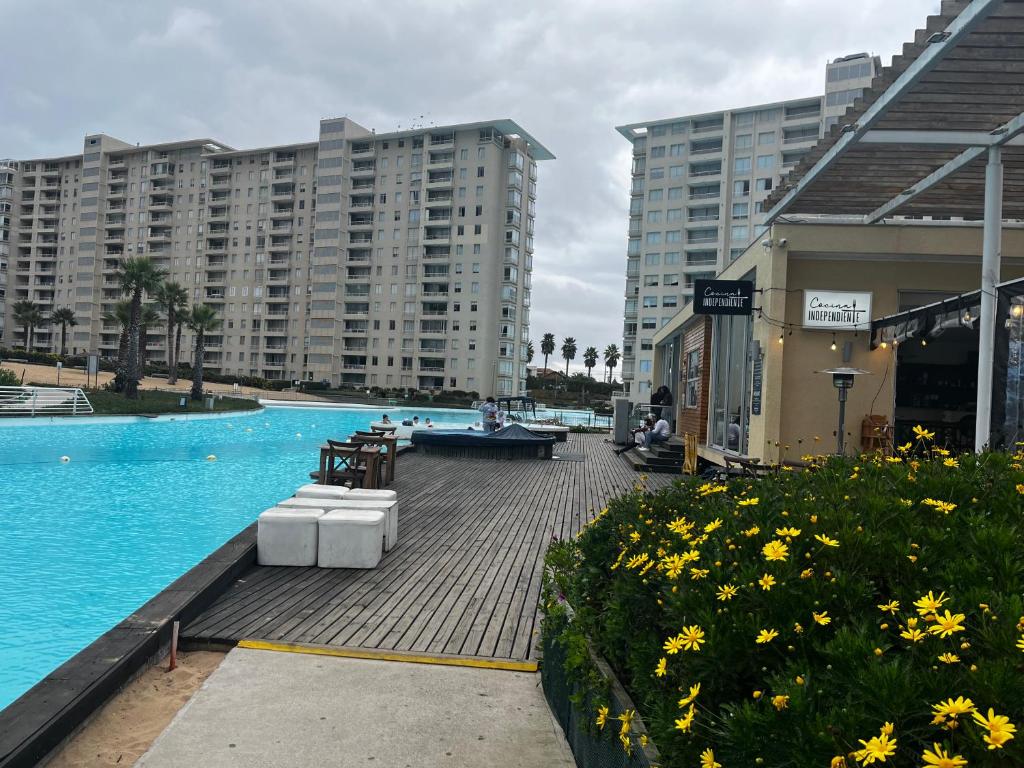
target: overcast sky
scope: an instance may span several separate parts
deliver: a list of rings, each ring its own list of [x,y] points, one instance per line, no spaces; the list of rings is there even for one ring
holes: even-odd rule
[[[344,115],[380,132],[408,126],[414,117],[441,124],[511,117],[558,157],[540,164],[531,328],[536,343],[545,331],[576,337],[579,347],[621,344],[630,146],[614,129],[616,125],[821,94],[827,59],[864,50],[889,60],[939,6],[939,0],[679,0],[636,2],[585,0],[400,2],[335,0],[227,0],[220,2],[64,2],[0,0],[5,66],[0,89],[0,157],[25,158],[80,152],[84,134],[102,132],[141,144],[208,136],[239,148],[315,140],[319,118]]]

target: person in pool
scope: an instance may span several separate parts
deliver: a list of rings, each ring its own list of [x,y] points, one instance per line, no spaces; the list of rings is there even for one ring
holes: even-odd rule
[[[428,428],[433,428],[434,426],[431,421],[429,417],[428,416],[425,420],[425,426]]]
[[[386,424],[390,424],[391,422],[389,416],[385,413],[382,418],[382,423]]]
[[[413,419],[413,425],[419,425],[419,418],[418,416],[414,416]]]

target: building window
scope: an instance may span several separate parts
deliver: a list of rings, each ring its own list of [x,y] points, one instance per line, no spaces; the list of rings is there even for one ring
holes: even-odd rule
[[[751,170],[751,157],[739,157],[734,159],[734,172],[739,173],[749,173]]]
[[[756,164],[758,169],[766,170],[774,167],[774,162],[775,158],[774,155],[758,155]]]
[[[689,408],[697,408],[699,400],[700,376],[700,349],[694,349],[687,353],[686,358],[685,377],[685,406]]]
[[[756,180],[756,189],[759,191],[769,191],[773,189],[773,178],[760,178]]]
[[[660,180],[664,178],[664,167],[654,167],[650,169],[649,179],[653,180]]]
[[[752,134],[742,134],[736,136],[735,143],[735,149],[748,149],[752,147]]]
[[[750,376],[748,355],[752,323],[751,316],[718,316],[714,318],[712,363],[713,367],[709,409],[711,415],[709,442],[714,446],[734,453],[745,453],[747,449],[747,429],[749,417],[749,400],[748,383]]]
[[[649,202],[655,202],[663,200],[663,189],[653,189],[649,191]]]
[[[660,265],[660,253],[646,253],[645,256],[645,266],[656,266]]]
[[[758,146],[774,145],[776,142],[776,131],[770,131],[768,132],[760,132],[758,135]]]
[[[657,146],[655,147],[651,147],[649,153],[650,158],[661,158],[665,157],[666,153],[666,146]]]

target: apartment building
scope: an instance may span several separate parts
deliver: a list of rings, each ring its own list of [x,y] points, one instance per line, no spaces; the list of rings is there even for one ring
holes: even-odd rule
[[[239,151],[210,138],[138,147],[105,135],[87,136],[81,155],[24,161],[3,161],[0,188],[0,233],[9,231],[8,307],[22,297],[38,302],[46,313],[70,305],[80,324],[69,332],[69,349],[116,355],[119,328],[103,319],[120,297],[115,275],[122,258],[145,253],[171,277],[188,288],[192,302],[213,305],[224,322],[220,333],[207,337],[206,366],[219,373],[289,380],[328,380],[334,385],[435,390],[454,389],[510,395],[525,390],[538,161],[554,156],[510,119],[378,134],[344,118],[321,121],[317,141]],[[150,328],[147,346],[152,361],[166,360],[163,328]],[[35,349],[55,350],[60,338],[54,327],[36,333]],[[5,344],[24,345],[24,331],[8,318],[2,338]],[[182,349],[192,349],[186,332]]]
[[[826,95],[621,126],[617,129],[633,146],[627,250],[622,372],[624,387],[634,401],[643,402],[650,397],[655,333],[691,300],[694,280],[713,277],[733,261],[763,230],[764,201],[781,179],[813,146],[826,128],[830,128],[880,68],[879,58],[860,53],[830,62],[826,70]]]

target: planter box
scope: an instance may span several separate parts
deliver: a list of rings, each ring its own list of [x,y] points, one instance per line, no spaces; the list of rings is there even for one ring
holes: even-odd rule
[[[636,712],[636,707],[608,663],[587,643],[588,652],[599,674],[608,684],[608,699],[609,715],[603,731],[598,731],[592,712],[597,710],[591,694],[581,692],[579,684],[568,679],[565,669],[566,652],[556,636],[545,630],[542,638],[543,660],[541,667],[542,684],[546,698],[554,715],[561,726],[572,751],[578,768],[657,768],[660,764],[659,752],[652,741],[641,747],[639,737],[648,733],[638,713],[632,720],[632,746],[630,754],[626,753],[618,737],[619,723],[617,716],[628,709]],[[572,622],[572,610],[567,605],[568,621]],[[573,700],[579,701],[582,693],[582,710]]]

